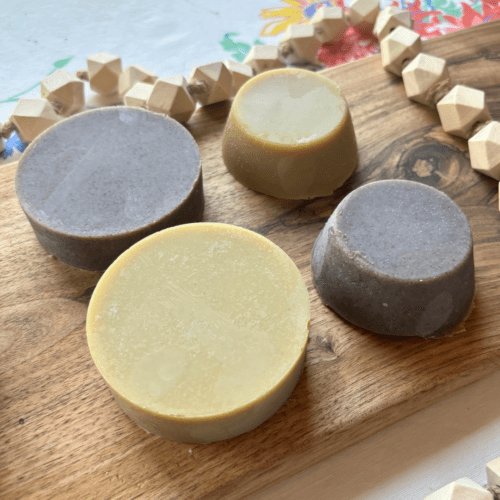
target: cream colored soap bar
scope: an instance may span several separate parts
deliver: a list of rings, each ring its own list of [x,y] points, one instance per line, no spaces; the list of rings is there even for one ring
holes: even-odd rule
[[[162,231],[140,241],[120,256],[108,269],[99,282],[90,302],[87,319],[87,334],[91,355],[99,371],[111,389],[119,405],[134,421],[147,431],[176,441],[205,443],[230,438],[253,429],[274,414],[287,399],[298,381],[304,361],[310,317],[308,292],[300,273],[292,261],[281,249],[265,238],[251,231],[224,224],[200,223],[184,225]]]
[[[251,79],[240,89],[233,103],[224,133],[222,151],[225,164],[235,178],[249,188],[278,198],[289,199],[304,199],[330,195],[347,180],[356,167],[358,155],[353,125],[347,104],[338,86],[326,77],[299,69],[280,69],[263,73]]]

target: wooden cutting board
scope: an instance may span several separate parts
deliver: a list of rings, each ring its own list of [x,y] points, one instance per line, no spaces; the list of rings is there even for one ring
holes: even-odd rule
[[[86,305],[101,274],[73,269],[48,256],[38,244],[16,200],[14,190],[15,164],[0,169],[0,496],[3,500],[33,498],[68,499],[96,498],[227,499],[245,498],[335,453],[500,368],[500,214],[498,210],[498,182],[470,170],[466,141],[443,134],[436,111],[407,100],[401,80],[383,71],[378,55],[323,72],[340,84],[349,103],[358,140],[360,159],[356,174],[332,197],[300,202],[280,201],[251,191],[238,184],[225,169],[221,159],[221,137],[230,104],[215,105],[198,111],[188,125],[202,152],[207,204],[204,219],[235,224],[260,232],[284,249],[299,267],[310,291],[312,318],[306,368],[291,398],[274,417],[252,432],[231,440],[207,445],[178,444],[144,433],[121,412],[91,361],[85,338]],[[345,323],[321,303],[310,278],[310,253],[314,240],[334,208],[346,194],[364,183],[387,178],[405,178],[431,185],[450,195],[467,214],[473,230],[478,295],[471,316],[453,337],[436,340],[410,339],[403,341],[384,340]],[[496,21],[427,41],[423,51],[447,59],[453,81],[484,90],[493,119],[500,120],[500,22]]]

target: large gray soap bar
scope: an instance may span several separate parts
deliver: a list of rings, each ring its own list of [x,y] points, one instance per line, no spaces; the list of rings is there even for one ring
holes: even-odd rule
[[[90,270],[104,270],[116,257],[133,244],[156,231],[179,224],[200,221],[204,206],[200,153],[195,141],[185,128],[172,119],[139,108],[113,107],[84,112],[56,124],[39,136],[28,148],[20,161],[16,177],[16,192],[20,203],[34,230],[39,241],[47,251],[69,265]]]
[[[367,184],[350,193],[338,206],[316,240],[312,254],[312,271],[315,284],[323,302],[348,321],[370,331],[385,335],[435,337],[442,336],[466,319],[471,309],[475,292],[472,238],[470,227],[464,213],[448,196],[433,188],[420,183],[402,180],[386,180]]]

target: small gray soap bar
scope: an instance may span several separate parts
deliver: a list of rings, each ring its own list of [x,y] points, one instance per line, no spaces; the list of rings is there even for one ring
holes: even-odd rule
[[[179,224],[199,221],[202,217],[204,202],[200,154],[194,139],[185,128],[170,118],[138,108],[126,107],[112,107],[84,112],[59,122],[45,131],[28,147],[20,161],[16,177],[16,195],[41,244],[48,252],[67,264],[87,270],[104,270],[124,251],[133,244],[156,231]]]
[[[314,282],[323,302],[346,320],[360,327],[382,335],[404,336],[440,337],[465,320],[470,313],[475,292],[473,251],[471,230],[464,213],[448,196],[434,188],[416,182],[401,180],[384,180],[365,185],[350,193],[337,207],[316,240],[312,254],[312,271]]]

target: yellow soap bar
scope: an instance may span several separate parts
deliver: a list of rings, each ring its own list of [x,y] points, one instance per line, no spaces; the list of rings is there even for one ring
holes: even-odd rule
[[[146,431],[177,441],[207,443],[232,437],[253,429],[274,414],[287,399],[298,381],[303,365],[308,335],[310,312],[308,292],[301,275],[294,263],[279,247],[257,233],[231,225],[212,223],[194,223],[170,228],[143,239],[121,255],[106,271],[99,282],[91,299],[87,319],[87,336],[92,358],[123,410]]]
[[[288,68],[265,72],[249,80],[239,91],[233,103],[224,132],[222,151],[224,161],[230,173],[240,182],[253,190],[284,199],[304,199],[330,195],[345,182],[355,169],[358,157],[356,139],[348,105],[337,84],[325,77],[305,70]]]

